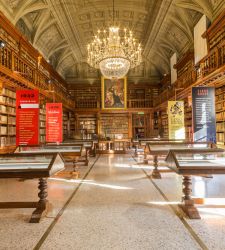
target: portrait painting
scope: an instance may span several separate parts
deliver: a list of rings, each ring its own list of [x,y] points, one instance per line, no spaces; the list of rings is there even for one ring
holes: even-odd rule
[[[127,92],[127,89],[126,78],[116,79],[109,79],[102,77],[102,109],[126,109],[127,105],[126,106],[127,100],[126,96]]]

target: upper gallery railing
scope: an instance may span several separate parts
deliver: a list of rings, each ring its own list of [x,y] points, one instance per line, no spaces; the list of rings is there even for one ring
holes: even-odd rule
[[[0,66],[9,69],[11,73],[21,77],[25,79],[34,85],[34,87],[41,89],[47,92],[52,92],[54,96],[55,101],[62,101],[66,105],[72,108],[74,107],[74,102],[68,96],[67,84],[63,78],[44,60],[37,50],[33,48],[31,44],[22,36],[6,18],[0,11],[0,40],[5,42],[6,46],[0,49]]]

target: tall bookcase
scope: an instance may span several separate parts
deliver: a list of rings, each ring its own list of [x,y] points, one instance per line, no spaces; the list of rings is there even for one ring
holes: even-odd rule
[[[103,138],[117,139],[122,138],[120,139],[128,138],[128,116],[129,115],[120,113],[118,114],[102,114],[100,120],[100,137]]]
[[[79,116],[78,124],[81,137],[84,139],[92,139],[94,134],[97,134],[97,119],[95,115],[87,115],[83,116]]]
[[[185,131],[185,139],[189,141],[192,141],[193,140],[193,136],[192,121],[192,106],[190,105],[189,104],[187,99],[185,99],[184,102],[184,115]]]
[[[46,106],[45,104],[41,104],[40,106],[39,115],[39,143],[45,143],[46,139]]]
[[[75,116],[73,112],[69,112],[69,137],[74,137],[75,133]]]
[[[222,145],[224,145],[225,139],[225,86],[222,86],[216,89],[216,99],[215,97],[216,105],[216,130],[217,144]]]
[[[13,151],[15,147],[16,141],[16,92],[9,88],[3,87],[0,96],[0,151],[1,153]]]
[[[133,135],[134,138],[142,138],[146,137],[146,126],[145,115],[143,114],[133,114],[132,119]]]

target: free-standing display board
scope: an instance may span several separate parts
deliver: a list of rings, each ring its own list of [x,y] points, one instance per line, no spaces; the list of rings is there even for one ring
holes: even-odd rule
[[[185,135],[184,116],[184,102],[182,101],[168,101],[168,123],[169,135],[169,139],[175,140],[176,139],[185,139]]]
[[[19,90],[17,91],[16,92],[16,145],[33,145],[38,144],[39,140],[39,118],[38,120],[39,114],[39,92],[36,90]]]
[[[215,102],[215,88],[213,87],[193,87],[192,90],[192,104],[193,110],[192,108],[193,116],[193,123],[194,137],[194,141],[210,141],[216,143],[216,123]]]
[[[62,142],[62,103],[46,103],[46,142],[54,142],[58,143]]]

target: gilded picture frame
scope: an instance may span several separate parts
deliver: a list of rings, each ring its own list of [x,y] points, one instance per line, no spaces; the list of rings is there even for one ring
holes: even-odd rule
[[[113,80],[106,78],[102,77],[101,80],[101,87],[102,109],[107,110],[117,110],[126,109],[127,107],[127,79],[126,77],[118,79]]]

